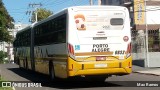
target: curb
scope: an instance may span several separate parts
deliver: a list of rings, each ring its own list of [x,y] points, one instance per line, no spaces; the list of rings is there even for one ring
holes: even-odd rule
[[[133,71],[133,73],[143,74],[147,75],[160,76],[160,74],[148,73],[144,73],[136,71]]]

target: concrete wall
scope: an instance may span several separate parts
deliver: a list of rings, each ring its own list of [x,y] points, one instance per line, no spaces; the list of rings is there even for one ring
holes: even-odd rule
[[[149,67],[160,67],[160,52],[150,52],[148,53],[149,57]]]
[[[144,65],[148,65],[150,67],[160,67],[160,52],[148,52],[148,61],[145,60],[145,54],[146,56],[145,52],[141,53],[132,53],[133,59],[133,64],[136,65],[144,67],[146,66]]]

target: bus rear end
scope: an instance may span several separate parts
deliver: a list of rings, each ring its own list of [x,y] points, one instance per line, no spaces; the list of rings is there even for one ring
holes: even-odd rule
[[[68,76],[78,76],[85,75],[83,76],[92,75],[107,75],[123,75],[130,74],[132,70],[131,44],[131,36],[130,29],[129,14],[127,8],[123,7],[115,6],[93,6],[89,7],[85,6],[87,7],[73,7],[69,9],[68,10],[69,14],[68,15],[68,29],[67,33],[68,55]]]

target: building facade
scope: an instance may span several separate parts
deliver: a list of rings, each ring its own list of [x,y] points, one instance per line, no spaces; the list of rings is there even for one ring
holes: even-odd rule
[[[8,57],[7,60],[12,61],[14,60],[13,49],[13,45],[11,43],[1,42],[0,43],[0,51],[8,52],[7,53]],[[27,27],[28,25],[29,24],[25,24],[17,23],[19,24],[14,24],[14,29],[8,29],[10,35],[14,37],[12,38],[15,38],[17,32],[23,28]]]
[[[123,6],[127,7],[130,13],[131,26],[132,30],[132,42],[133,59],[142,60],[144,60],[144,66],[149,67],[160,67],[160,60],[157,59],[159,59],[160,51],[160,14],[160,0],[101,0],[103,6],[104,5],[114,5]]]

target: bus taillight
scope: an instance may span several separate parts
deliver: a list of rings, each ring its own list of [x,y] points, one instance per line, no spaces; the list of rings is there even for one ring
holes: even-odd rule
[[[129,57],[131,55],[131,51],[132,47],[131,48],[131,43],[129,43],[127,47],[126,56],[127,57]]]
[[[74,55],[74,50],[73,46],[74,45],[68,44],[68,49],[70,54]]]
[[[131,68],[131,62],[128,62],[128,67]]]
[[[124,36],[123,39],[126,43],[129,39],[129,37],[128,36]]]

